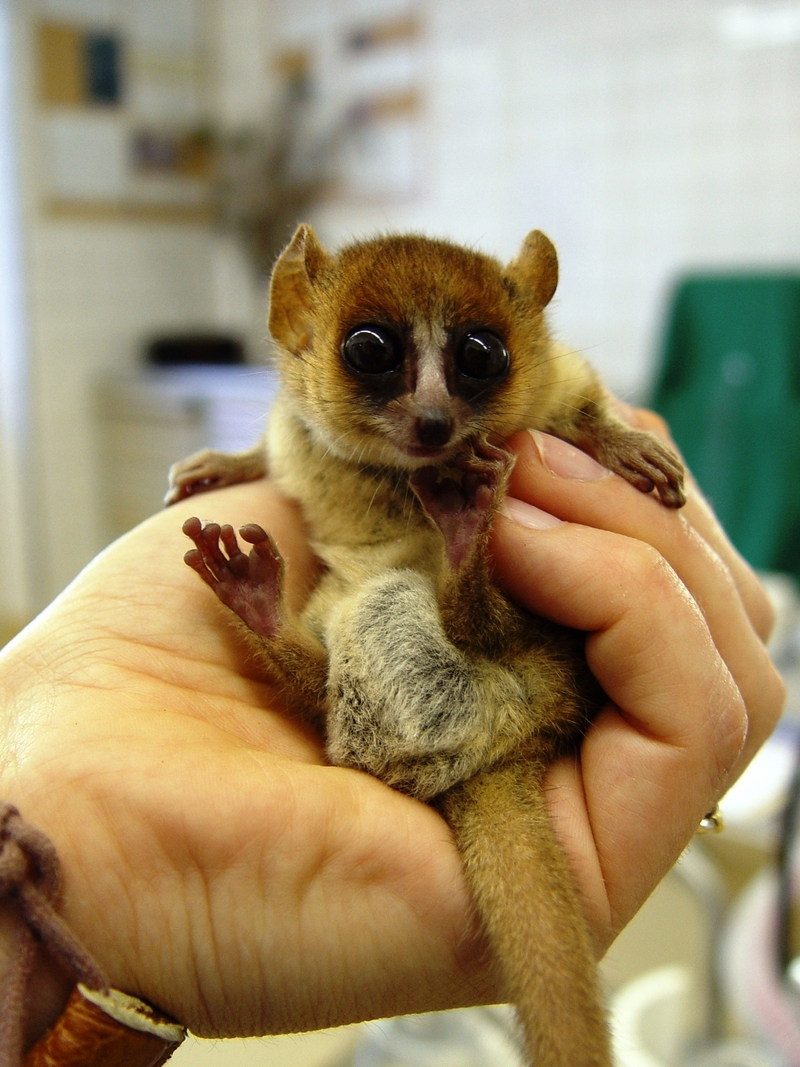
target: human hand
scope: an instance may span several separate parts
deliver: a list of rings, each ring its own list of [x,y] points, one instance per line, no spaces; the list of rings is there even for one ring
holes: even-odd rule
[[[247,1034],[314,1028],[355,1019],[498,999],[482,942],[474,930],[460,864],[446,827],[434,811],[355,771],[325,766],[319,740],[286,712],[277,693],[242,671],[241,650],[220,605],[179,561],[185,546],[180,524],[198,505],[193,500],[160,514],[113,546],[5,653],[2,678],[6,721],[0,792],[55,841],[67,882],[64,915],[120,989],[143,996],[200,1034]],[[556,826],[574,864],[598,946],[605,946],[652,889],[723,788],[739,746],[748,707],[753,745],[768,732],[779,711],[780,685],[755,636],[768,626],[768,606],[754,578],[737,562],[694,493],[680,517],[613,477],[594,481],[555,477],[542,466],[528,436],[520,435],[512,492],[579,525],[537,532],[499,518],[495,538],[497,574],[529,607],[598,632],[588,641],[591,663],[623,712],[607,707],[586,737],[580,765],[566,760],[553,769],[549,797]],[[266,483],[219,491],[203,508],[235,526],[255,519],[272,532],[288,562],[289,594],[299,603],[314,576],[298,517]],[[57,1014],[66,986],[50,968],[37,977],[48,992],[32,1032]],[[675,665],[680,644],[688,647],[687,664]],[[722,563],[702,543],[718,547]]]
[[[589,665],[611,699],[588,730],[578,758],[561,760],[549,772],[545,793],[556,832],[572,863],[600,953],[633,916],[689,842],[700,821],[741,772],[777,723],[785,700],[784,685],[763,647],[774,618],[763,587],[729,542],[689,473],[686,504],[679,512],[663,508],[653,496],[640,493],[570,445],[550,436],[520,433],[510,441],[519,456],[510,482],[506,517],[500,516],[494,529],[495,575],[511,596],[533,611],[588,633],[586,651]],[[618,404],[621,415],[638,428],[652,431],[674,448],[662,419]],[[551,515],[566,521],[554,525]]]
[[[202,1037],[300,1031],[367,1018],[495,999],[449,830],[432,809],[401,795],[367,775],[325,765],[321,740],[288,711],[279,693],[257,678],[223,608],[181,560],[188,546],[180,526],[198,508],[238,527],[254,519],[270,530],[287,562],[287,594],[298,607],[316,574],[297,512],[265,481],[210,493],[163,511],[110,547],[0,657],[0,794],[53,840],[61,859],[66,890],[62,914],[118,988],[148,1000]],[[58,1017],[71,983],[44,959],[35,978],[28,1032],[32,1040]]]

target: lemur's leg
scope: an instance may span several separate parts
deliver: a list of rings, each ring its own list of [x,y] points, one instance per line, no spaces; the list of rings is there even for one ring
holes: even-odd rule
[[[461,454],[454,463],[462,471],[461,482],[449,477],[442,478],[434,467],[424,468],[411,475],[410,483],[427,514],[440,530],[444,539],[448,566],[440,591],[440,608],[446,633],[457,647],[490,656],[502,649],[508,651],[520,629],[520,615],[492,583],[487,555],[487,544],[492,521],[503,496],[514,459],[510,453],[485,442],[475,442],[472,452]]]
[[[264,446],[260,444],[249,451],[235,454],[206,449],[196,453],[173,465],[169,472],[169,488],[164,500],[166,507],[190,496],[221,487],[260,479],[266,475],[267,470]]]
[[[290,696],[314,721],[321,722],[326,711],[327,654],[321,643],[298,621],[287,604],[284,592],[284,563],[271,537],[258,524],[248,524],[240,529],[241,538],[253,546],[248,556],[240,549],[233,527],[211,523],[203,524],[195,516],[184,523],[183,531],[197,546],[185,555],[185,561],[212,589],[220,601],[234,612],[243,623],[261,665],[284,686]]]

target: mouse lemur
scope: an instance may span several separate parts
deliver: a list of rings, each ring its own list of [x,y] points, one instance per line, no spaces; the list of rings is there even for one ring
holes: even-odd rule
[[[436,805],[453,830],[479,916],[488,934],[506,994],[517,1006],[529,1056],[538,1067],[609,1067],[611,1055],[590,940],[574,881],[545,812],[542,778],[554,758],[575,748],[604,697],[585,662],[582,635],[536,617],[511,603],[491,581],[486,541],[513,463],[503,439],[524,427],[537,428],[576,444],[645,493],[655,491],[668,508],[684,504],[682,464],[651,435],[626,427],[611,413],[597,377],[582,358],[551,340],[543,313],[557,285],[558,259],[549,238],[533,230],[509,265],[447,242],[415,236],[392,236],[356,243],[333,255],[324,249],[309,226],[300,227],[274,267],[269,321],[282,382],[263,444],[246,454],[199,453],[171,469],[168,503],[215,486],[259,478],[268,473],[302,508],[323,573],[302,614],[294,615],[283,598],[283,562],[270,536],[254,524],[239,531],[253,549],[245,556],[232,529],[190,519],[183,528],[196,546],[185,559],[235,614],[265,671],[284,686],[294,705],[323,729],[329,761],[369,772],[399,790]]]

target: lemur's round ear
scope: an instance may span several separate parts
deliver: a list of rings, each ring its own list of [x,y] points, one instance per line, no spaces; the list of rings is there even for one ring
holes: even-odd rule
[[[556,250],[549,238],[539,230],[533,230],[525,238],[519,252],[506,269],[506,277],[531,298],[539,308],[543,308],[549,303],[556,289],[558,281],[558,260]]]
[[[270,289],[269,328],[275,342],[295,355],[310,343],[313,335],[313,290],[314,282],[320,271],[332,258],[324,248],[309,224],[300,224],[291,241],[278,259],[273,270]]]

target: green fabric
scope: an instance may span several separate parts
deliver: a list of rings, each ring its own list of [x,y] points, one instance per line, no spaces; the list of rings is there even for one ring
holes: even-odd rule
[[[684,457],[737,547],[754,567],[788,571],[800,577],[800,273],[699,275],[686,279],[676,290],[663,343],[661,375],[651,403],[667,420]]]

